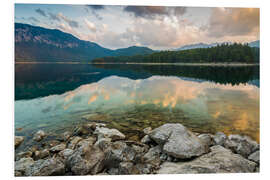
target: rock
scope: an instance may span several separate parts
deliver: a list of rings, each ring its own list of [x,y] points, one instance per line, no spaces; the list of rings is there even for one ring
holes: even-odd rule
[[[201,141],[202,142],[208,146],[209,147],[213,145],[214,145],[214,141],[212,135],[210,134],[202,134],[198,135],[198,137]]]
[[[42,159],[36,161],[28,167],[26,168],[25,175],[28,176],[49,176],[64,175],[65,173],[65,167],[64,163],[57,158],[52,158],[44,160]]]
[[[133,163],[131,162],[121,162],[119,165],[119,174],[125,175],[129,174],[133,174]]]
[[[96,127],[96,124],[94,123],[87,123],[89,124],[84,124],[75,128],[73,132],[74,137],[75,136],[90,135],[93,133]]]
[[[248,158],[248,156],[254,152],[259,149],[259,145],[254,141],[250,138],[246,136],[236,135],[229,135],[228,138],[230,143],[226,143],[226,147],[227,146],[233,151],[237,153],[242,155],[243,157]]]
[[[138,172],[135,174],[150,174],[154,169],[153,165],[148,163],[138,163],[140,164],[136,164],[135,167],[136,168],[135,173],[137,169]]]
[[[259,164],[260,162],[260,151],[258,150],[256,151],[250,155],[249,154],[248,159],[255,162]]]
[[[201,142],[201,140],[190,131],[186,129],[183,125],[182,125],[178,123],[176,124],[165,124],[162,126],[153,130],[149,135],[155,142],[161,145],[163,145],[163,152],[164,152],[176,158],[183,159],[199,156],[209,151],[205,144]]]
[[[44,149],[40,151],[39,151],[38,155],[36,152],[38,151],[35,152],[35,159],[42,159],[48,157],[50,154],[48,149]]]
[[[248,160],[237,154],[232,153],[231,151],[219,145],[216,145],[211,147],[211,152],[207,154],[201,156],[193,160],[185,162],[171,163],[173,162],[164,162],[161,166],[157,173],[160,174],[174,174],[197,173],[236,173],[253,172],[255,171],[256,163],[253,162]]]
[[[125,139],[125,135],[121,133],[121,132],[116,129],[110,129],[102,127],[96,127],[96,129],[94,133],[94,134],[98,135],[98,140],[102,138],[111,138],[112,140],[112,141]]]
[[[168,157],[169,156],[165,153],[162,153],[160,157],[161,162],[162,161],[166,161]]]
[[[143,129],[144,134],[148,135],[150,132],[151,134],[152,128],[150,127],[146,127],[148,128]]]
[[[226,142],[227,136],[225,134],[221,132],[217,132],[214,136],[213,138],[214,142],[215,145],[219,145],[224,146],[225,140]]]
[[[82,138],[77,136],[72,137],[70,138],[70,142],[68,144],[68,148],[71,149],[75,149],[75,145],[76,146],[78,142],[82,140]]]
[[[99,147],[102,151],[105,151],[111,144],[111,139],[109,138],[102,138],[98,140],[95,144],[95,146]]]
[[[111,169],[107,169],[109,170],[107,171],[109,175],[119,175],[119,168],[109,168]]]
[[[120,141],[115,141],[117,142],[112,143],[110,147],[105,151],[105,166],[109,168],[116,167],[118,167],[119,163],[123,161],[132,161],[134,160],[136,155],[136,151],[125,143]]]
[[[44,131],[40,130],[34,134],[34,138],[33,139],[38,142],[42,140],[46,135]]]
[[[63,141],[66,141],[64,142],[68,141],[72,134],[70,133],[72,132],[67,131],[63,133],[62,137]]]
[[[30,158],[31,157],[33,153],[31,151],[27,151],[25,152],[21,152],[17,154],[16,155],[16,159],[15,157],[16,161],[17,161],[21,159],[22,158]]]
[[[148,144],[152,142],[152,141],[149,135],[145,135],[141,140],[141,143]]]
[[[15,136],[15,148],[16,148],[24,141],[24,137],[22,136]]]
[[[88,146],[86,141],[84,144],[74,151],[75,152],[66,159],[67,168],[70,169],[73,174],[77,175],[96,174],[102,171],[104,166],[104,161],[105,157],[103,152],[98,148],[94,146],[91,146],[89,142]]]
[[[59,156],[65,160],[70,156],[73,154],[74,150],[70,149],[65,149],[61,151],[58,153]]]
[[[66,144],[62,143],[60,144],[55,146],[50,149],[50,152],[55,153],[57,153],[65,149],[66,148]]]
[[[143,157],[144,162],[149,163],[155,166],[159,166],[161,162],[160,157],[162,150],[162,149],[159,145],[154,147],[153,147],[149,149],[149,150]]]
[[[21,172],[17,171],[15,171],[15,177],[18,177],[23,175]]]
[[[34,160],[31,158],[22,158],[18,161],[15,161],[15,172],[16,172],[18,173],[16,174],[21,173],[21,175],[24,175],[27,167],[32,166],[30,165],[34,164]]]

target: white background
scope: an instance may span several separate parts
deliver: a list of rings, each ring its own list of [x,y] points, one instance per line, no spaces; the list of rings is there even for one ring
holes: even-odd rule
[[[264,0],[3,0],[0,5],[1,11],[1,16],[0,27],[1,32],[0,47],[1,52],[0,61],[1,72],[0,79],[1,85],[0,101],[1,105],[0,110],[0,133],[1,131],[0,138],[0,172],[1,179],[14,179],[14,148],[13,139],[14,133],[13,129],[14,113],[14,43],[13,39],[14,31],[14,3],[25,3],[68,4],[89,4],[124,5],[158,5],[177,6],[214,7],[255,7],[260,8],[260,31],[260,47],[261,52],[260,61],[260,130],[261,134],[260,143],[261,155],[260,160],[261,162],[260,173],[232,174],[203,174],[195,175],[191,174],[185,175],[143,175],[121,176],[84,176],[80,177],[76,176],[63,177],[50,177],[50,179],[89,179],[89,178],[97,180],[104,179],[112,179],[123,180],[127,178],[131,180],[155,178],[159,180],[164,178],[177,179],[189,179],[187,180],[197,179],[201,180],[205,179],[209,180],[213,179],[218,180],[247,179],[269,179],[270,171],[269,158],[270,150],[269,146],[270,138],[270,118],[269,114],[270,110],[269,106],[270,80],[270,58],[269,56],[270,52],[269,39],[270,30],[269,26],[270,18],[270,1]],[[49,177],[27,177],[19,179],[46,179]]]

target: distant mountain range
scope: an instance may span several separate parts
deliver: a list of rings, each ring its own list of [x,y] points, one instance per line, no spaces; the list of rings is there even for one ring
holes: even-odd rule
[[[19,23],[15,23],[15,61],[33,61],[40,62],[44,61],[48,62],[49,61],[53,62],[62,61],[66,62],[71,61],[89,62],[96,58],[112,56],[114,57],[119,56],[125,56],[144,55],[151,54],[158,51],[153,50],[147,47],[142,47],[134,46],[113,50],[103,47],[93,42],[81,40],[70,34],[61,31],[56,29],[51,29]],[[173,49],[173,51],[186,50],[190,49],[214,47],[221,43],[213,43],[211,44],[199,43],[197,44],[186,45],[176,49]],[[258,40],[253,42],[248,43],[250,47],[260,47],[260,41]],[[232,44],[232,42],[227,42],[225,43]]]
[[[88,62],[95,58],[109,56],[122,56],[143,55],[150,54],[155,51],[147,47],[143,47],[131,46],[131,47],[114,50],[109,49],[101,46],[96,43],[88,41],[81,40],[68,33],[63,32],[59,30],[54,29],[50,29],[29,25],[27,24],[15,23],[15,60],[18,61],[81,61]]]
[[[210,43],[212,44],[201,43],[186,45],[183,46],[179,48],[175,49],[174,50],[174,51],[185,50],[191,49],[202,48],[208,48],[218,46],[216,45],[225,43],[230,44],[234,44],[231,42],[224,42],[220,43]],[[259,49],[260,45],[260,41],[258,40],[256,41],[255,41],[248,43],[250,47],[258,47]]]

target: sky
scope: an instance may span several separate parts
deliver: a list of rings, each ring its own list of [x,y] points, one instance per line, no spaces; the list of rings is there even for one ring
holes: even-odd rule
[[[260,32],[259,13],[259,8],[227,8],[189,7],[155,6],[132,6],[86,5],[71,5],[67,4],[63,5],[49,4],[15,4],[15,22],[21,23],[25,23],[52,29],[57,29],[71,34],[80,39],[97,43],[104,47],[112,49],[125,48],[131,46],[145,46],[157,50],[162,50],[178,48],[184,45],[199,43],[232,42],[249,42],[259,40]]]

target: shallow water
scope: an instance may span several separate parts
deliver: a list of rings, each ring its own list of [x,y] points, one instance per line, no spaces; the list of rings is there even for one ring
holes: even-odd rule
[[[173,122],[174,123],[179,122],[196,132],[202,132],[213,133],[220,131],[230,134],[241,134],[248,135],[259,142],[259,88],[253,84],[226,85],[218,84],[207,81],[194,81],[190,79],[171,76],[153,76],[146,79],[142,79],[134,80],[127,78],[116,76],[109,76],[95,83],[91,83],[83,85],[76,89],[60,95],[52,95],[45,97],[28,100],[23,100],[15,101],[15,128],[21,128],[23,129],[15,132],[18,135],[24,135],[31,139],[31,134],[40,129],[56,134],[61,133],[78,123],[91,122],[101,122],[118,129],[133,139],[138,139],[139,131],[148,126],[157,127],[165,123]]]

